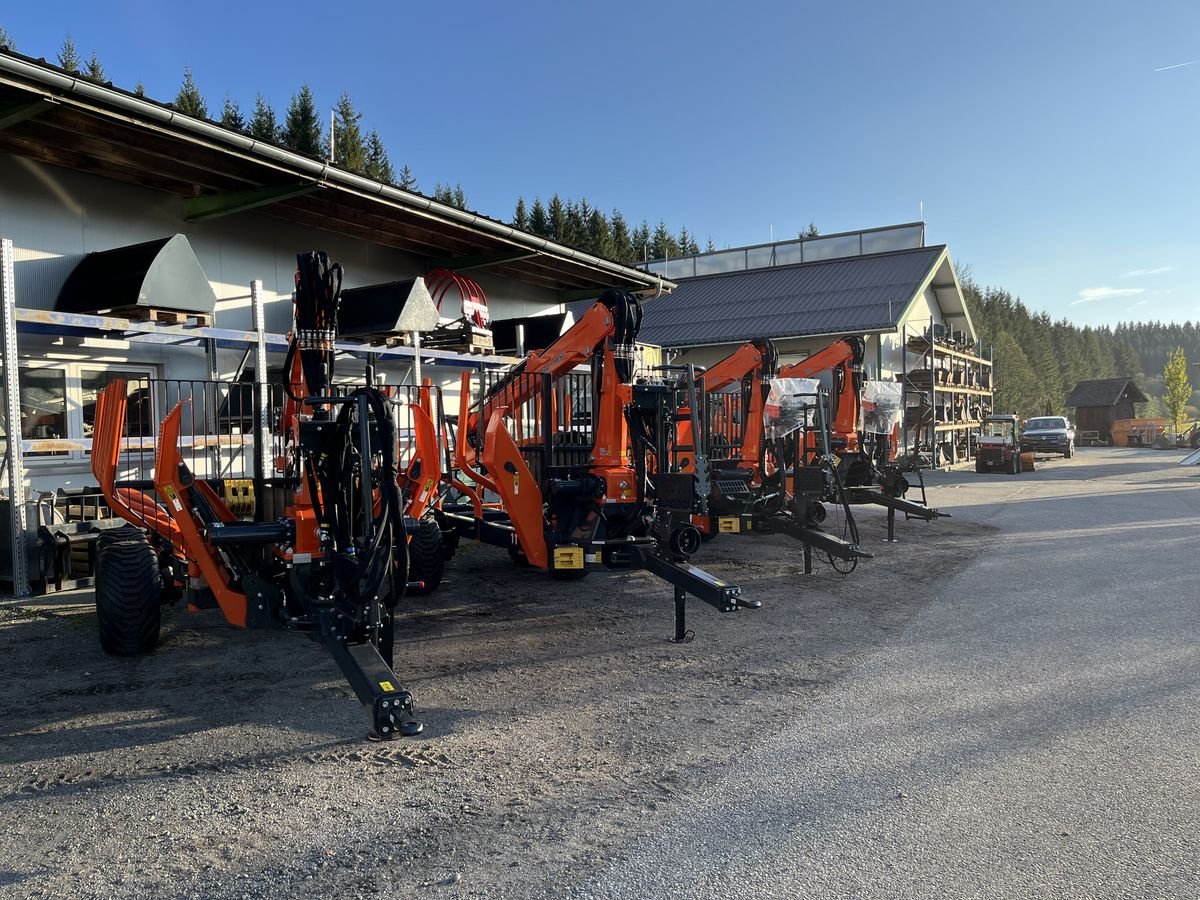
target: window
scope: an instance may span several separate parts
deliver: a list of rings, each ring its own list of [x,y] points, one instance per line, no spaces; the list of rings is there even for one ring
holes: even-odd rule
[[[42,368],[38,369],[21,369],[20,376],[21,435],[24,440],[61,440],[67,438],[66,373],[63,369]],[[67,450],[43,451],[30,453],[40,457],[69,455]]]
[[[61,363],[54,365],[23,365],[19,373],[23,439],[28,441],[59,440],[68,444],[67,448],[41,449],[36,446],[25,453],[26,458],[32,465],[53,457],[57,463],[87,460],[95,423],[96,399],[99,390],[118,378],[126,380],[127,435],[131,437],[154,437],[158,424],[149,382],[155,373],[152,367],[124,364],[110,369],[93,363]]]

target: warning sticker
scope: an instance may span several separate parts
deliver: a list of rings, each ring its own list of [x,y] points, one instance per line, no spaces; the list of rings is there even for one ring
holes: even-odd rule
[[[741,522],[739,517],[720,517],[718,521],[719,533],[740,533],[741,529]]]
[[[176,511],[182,511],[183,507],[173,486],[169,485],[164,485],[164,493],[171,504]]]
[[[384,692],[394,692],[395,688],[393,684],[389,681],[382,681],[378,683],[380,687]]]

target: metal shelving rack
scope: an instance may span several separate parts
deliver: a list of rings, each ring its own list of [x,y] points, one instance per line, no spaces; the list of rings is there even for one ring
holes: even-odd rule
[[[912,330],[906,324],[901,331],[903,406],[903,431],[906,446],[916,466],[940,467],[973,458],[974,438],[984,418],[993,412],[993,351],[989,346],[987,358],[965,350],[952,339],[934,336],[928,331]],[[921,360],[917,366],[909,366],[910,355]]]
[[[73,441],[22,439],[18,333],[64,336],[112,336],[137,344],[154,344],[204,349],[211,377],[217,378],[216,349],[239,349],[255,358],[254,378],[261,383],[266,381],[268,353],[286,353],[287,336],[266,332],[263,282],[255,280],[250,287],[254,327],[251,331],[196,325],[169,325],[111,317],[22,308],[17,305],[13,242],[0,238],[0,368],[2,372],[3,448],[3,473],[0,477],[0,498],[16,501],[8,503],[11,575],[1,578],[16,596],[30,595],[29,560],[37,545],[36,499],[27,497],[25,455],[40,450],[91,449],[90,438]],[[486,356],[343,340],[335,343],[338,352],[367,361],[408,360],[418,374],[420,363],[481,370],[491,367],[506,367],[519,361],[508,356]],[[269,413],[264,404],[257,412],[259,427],[269,428]],[[255,392],[265,405],[268,391]]]

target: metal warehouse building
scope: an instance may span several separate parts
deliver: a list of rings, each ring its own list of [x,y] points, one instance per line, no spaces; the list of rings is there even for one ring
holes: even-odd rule
[[[484,288],[493,318],[537,315],[616,286],[657,295],[673,287],[664,277],[617,264],[516,230],[506,224],[356,175],[108,86],[95,84],[34,59],[0,52],[0,237],[3,241],[3,355],[5,434],[4,514],[0,517],[0,579],[18,593],[40,578],[38,523],[63,516],[47,492],[89,485],[90,421],[96,390],[115,375],[223,381],[265,377],[268,367],[280,367],[289,326],[296,252],[321,249],[345,267],[347,288],[410,279],[438,268],[467,273]],[[169,242],[176,277],[141,280],[141,293],[184,293],[206,282],[212,293],[213,321],[139,321],[116,314],[87,314],[63,309],[65,295],[91,302],[91,310],[120,306],[128,290],[105,264],[80,265],[92,253]],[[390,384],[412,378],[413,349],[371,344],[340,345],[348,361],[343,369],[360,373],[369,355]],[[506,364],[508,359],[423,350],[424,374],[450,385],[464,368]],[[170,296],[141,297],[150,306],[176,307]],[[187,276],[191,254],[202,276]]]

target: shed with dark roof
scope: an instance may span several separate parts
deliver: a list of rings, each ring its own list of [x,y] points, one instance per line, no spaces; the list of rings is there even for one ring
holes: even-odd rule
[[[1136,418],[1134,404],[1148,402],[1147,396],[1129,378],[1112,378],[1079,382],[1066,400],[1066,407],[1075,409],[1075,424],[1077,432],[1096,431],[1100,440],[1107,442],[1112,440],[1112,423],[1118,420]]]

